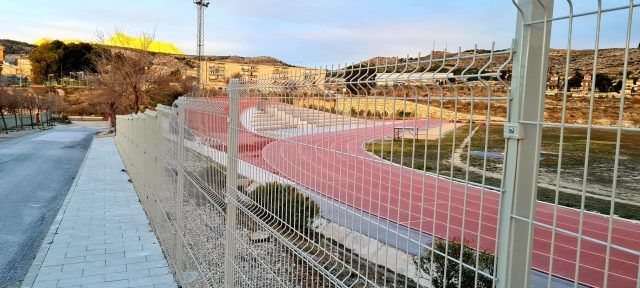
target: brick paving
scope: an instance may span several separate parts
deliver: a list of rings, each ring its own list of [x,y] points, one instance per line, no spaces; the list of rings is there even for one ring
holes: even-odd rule
[[[151,228],[132,184],[128,182],[128,174],[121,171],[124,167],[112,137],[95,139],[60,211],[24,282],[23,287],[177,287],[168,265],[154,233]]]

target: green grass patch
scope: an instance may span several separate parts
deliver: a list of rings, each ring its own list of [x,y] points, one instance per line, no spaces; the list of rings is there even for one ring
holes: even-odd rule
[[[366,149],[379,157],[407,167],[481,184],[500,188],[503,162],[500,154],[504,152],[505,142],[502,125],[485,126],[477,124],[472,126],[461,124],[461,127],[437,140],[425,140],[407,139],[397,140],[387,139],[366,143]],[[609,215],[613,188],[617,135],[615,130],[592,129],[590,137],[589,159],[586,176],[586,194],[584,204],[586,210]],[[614,214],[624,218],[640,220],[640,206],[633,204],[640,202],[640,150],[636,147],[640,141],[640,132],[622,132],[620,141]],[[580,128],[565,128],[562,143],[562,157],[560,177],[561,190],[558,195],[558,204],[568,207],[580,208],[585,167],[585,160],[587,140],[587,130]],[[545,202],[555,203],[555,186],[560,156],[560,127],[544,127],[541,140],[538,199]],[[452,158],[452,152],[462,147],[458,158]],[[468,142],[464,143],[469,134],[473,134]],[[486,159],[484,151],[490,152]],[[466,170],[467,163],[472,169]],[[487,172],[484,178],[482,171]],[[608,198],[603,199],[596,196]]]

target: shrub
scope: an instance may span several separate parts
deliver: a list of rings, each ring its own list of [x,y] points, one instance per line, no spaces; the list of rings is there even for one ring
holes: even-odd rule
[[[396,114],[398,118],[411,117],[411,113],[412,114],[410,111],[398,110],[397,109]]]
[[[381,111],[383,112],[377,111],[376,112],[377,117],[382,118],[380,119],[385,118],[387,118],[389,115],[390,114],[386,111]]]
[[[303,195],[294,187],[290,185],[285,185],[273,182],[261,185],[251,192],[250,197],[255,203],[257,210],[262,212],[260,216],[269,219],[275,218],[279,221],[287,224],[294,229],[302,233],[306,233],[310,230],[311,221],[320,214],[320,209],[318,205],[308,197]]]
[[[212,164],[207,166],[201,170],[199,177],[204,180],[207,185],[213,189],[217,188],[218,189],[226,189],[226,171],[225,167],[216,164]]]
[[[350,111],[350,115],[353,117],[358,117],[358,110],[356,110],[356,109],[352,107]]]
[[[431,269],[433,270],[433,279],[430,279],[434,288],[449,287],[473,287],[488,288],[493,287],[493,283],[492,279],[478,273],[477,277],[478,285],[474,287],[476,275],[475,270],[462,265],[462,273],[460,270],[461,266],[457,261],[460,257],[462,250],[462,262],[474,268],[478,256],[478,265],[477,269],[490,275],[494,275],[494,256],[486,251],[478,251],[471,247],[468,242],[462,243],[457,239],[452,239],[448,241],[437,239],[434,244],[433,261],[433,265],[431,268],[432,253],[426,250],[420,258],[413,259],[415,263],[423,273],[429,274]],[[445,275],[445,267],[446,269],[446,278]]]

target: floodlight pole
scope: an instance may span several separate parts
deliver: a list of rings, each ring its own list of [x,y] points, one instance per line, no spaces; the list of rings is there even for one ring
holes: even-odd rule
[[[204,40],[204,11],[210,4],[208,0],[194,0],[193,2],[197,7],[197,70],[197,80],[194,93],[198,96],[202,96],[201,92],[203,87],[202,78],[201,63],[203,58]]]

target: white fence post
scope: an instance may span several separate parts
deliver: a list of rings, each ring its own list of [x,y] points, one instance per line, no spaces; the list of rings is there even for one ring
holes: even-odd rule
[[[226,211],[226,219],[225,224],[226,228],[225,239],[225,287],[235,287],[235,264],[234,262],[236,249],[234,236],[235,232],[237,207],[236,206],[236,199],[238,172],[238,136],[240,124],[239,123],[239,103],[240,93],[238,79],[231,79],[229,86],[229,108],[228,129],[226,183],[226,193],[225,197],[227,206]]]
[[[183,253],[184,245],[183,247],[184,236],[183,231],[184,227],[183,210],[185,178],[185,148],[186,108],[188,101],[182,97],[182,101],[178,100],[178,117],[179,121],[178,126],[179,129],[178,134],[178,158],[177,165],[178,171],[176,205],[175,210],[177,222],[176,220],[176,268],[177,269],[176,274],[178,275],[178,281],[180,281],[180,276],[183,269],[183,259],[184,255]]]
[[[548,59],[551,25],[551,21],[544,21],[534,24],[528,22],[552,18],[553,0],[520,0],[517,4],[518,15],[516,29],[516,57],[514,61],[510,96],[508,122],[505,126],[505,137],[507,141],[502,195],[500,211],[497,274],[497,287],[529,287],[530,278],[533,230],[532,222],[535,212],[539,155],[538,155],[543,117],[544,103],[548,64]]]

